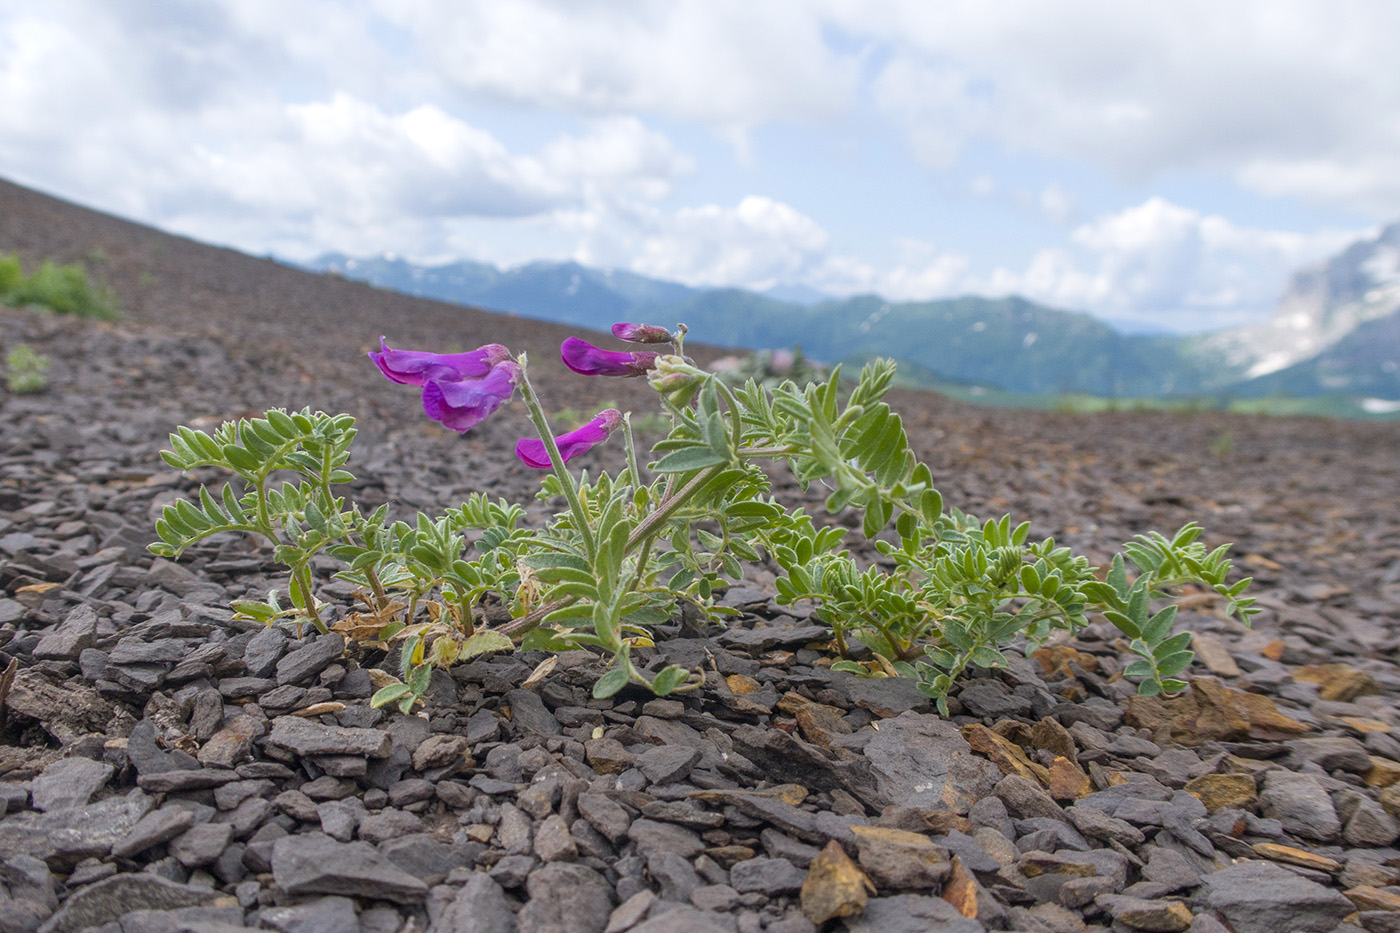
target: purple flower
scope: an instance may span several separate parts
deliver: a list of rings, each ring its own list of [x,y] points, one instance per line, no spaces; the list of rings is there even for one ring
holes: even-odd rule
[[[561,344],[561,358],[569,368],[580,374],[630,377],[643,375],[654,366],[657,354],[651,351],[619,352],[602,350],[578,338],[570,337]]]
[[[564,463],[606,440],[621,421],[621,413],[613,408],[601,412],[584,426],[554,438]],[[526,465],[536,469],[548,469],[552,467],[545,444],[540,439],[521,439],[516,446],[516,455]]]
[[[424,409],[428,416],[452,430],[463,433],[485,420],[511,397],[516,382],[520,377],[520,368],[515,362],[507,360],[495,364],[482,379],[431,379],[424,384],[422,398]]]
[[[509,350],[498,344],[488,344],[466,353],[446,354],[396,349],[387,346],[381,336],[381,350],[367,354],[389,381],[401,384],[425,386],[432,380],[480,379],[487,376],[494,366],[509,359]]]
[[[625,323],[614,323],[611,328],[612,334],[619,339],[630,342],[651,344],[672,342],[672,335],[664,328],[656,325]]]

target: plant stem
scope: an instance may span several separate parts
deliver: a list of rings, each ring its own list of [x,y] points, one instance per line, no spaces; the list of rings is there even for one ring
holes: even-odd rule
[[[519,359],[522,393],[532,421],[549,456],[553,470],[560,483],[584,545],[590,564],[596,560],[596,547],[586,512],[579,498],[574,478],[567,470],[539,400],[528,379],[525,354],[521,354]]]

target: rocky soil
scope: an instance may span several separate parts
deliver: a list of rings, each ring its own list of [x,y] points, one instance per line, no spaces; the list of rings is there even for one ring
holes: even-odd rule
[[[383,332],[397,345],[465,349],[490,340],[531,351],[533,380],[558,408],[643,404],[647,393],[633,382],[585,380],[554,364],[561,328],[407,299],[192,243],[66,205],[0,182],[0,251],[95,261],[120,295],[127,317],[113,326],[0,309],[0,351],[24,341],[54,360],[46,393],[0,397],[0,743],[0,932],[485,931],[759,931],[1400,930],[1400,668],[1399,425],[1151,414],[1080,417],[977,410],[918,393],[892,398],[950,505],[983,515],[1011,514],[1101,560],[1132,534],[1200,520],[1212,544],[1231,540],[1266,610],[1247,631],[1196,599],[1182,615],[1199,655],[1186,696],[1144,701],[1120,676],[1126,649],[1105,624],[961,686],[945,720],[907,683],[830,673],[823,633],[800,607],[777,607],[763,567],[723,597],[744,614],[730,630],[667,630],[658,654],[709,673],[704,691],[675,700],[625,693],[605,702],[591,700],[594,660],[573,653],[539,686],[521,687],[541,656],[493,656],[436,676],[421,717],[369,709],[374,654],[335,635],[301,639],[233,619],[227,603],[281,584],[268,553],[243,540],[212,539],[175,564],[146,553],[159,507],[216,476],[175,474],[157,455],[175,424],[206,427],[274,405],[348,411],[360,419],[351,495],[403,515],[441,508],[476,490],[528,502],[536,520],[549,508],[508,452],[525,425],[518,404],[463,438],[425,421],[413,392],[383,382],[362,355]],[[324,566],[322,595],[343,606],[352,594]],[[804,501],[779,477],[780,498]]]

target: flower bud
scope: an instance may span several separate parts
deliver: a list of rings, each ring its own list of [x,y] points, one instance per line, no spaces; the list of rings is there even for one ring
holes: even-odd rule
[[[611,326],[611,331],[614,336],[625,341],[649,344],[670,343],[673,338],[671,333],[666,329],[657,325],[626,323],[616,323]]]

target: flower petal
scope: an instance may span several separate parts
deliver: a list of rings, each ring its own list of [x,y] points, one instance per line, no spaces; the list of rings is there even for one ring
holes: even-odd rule
[[[469,352],[453,354],[438,354],[429,352],[397,349],[388,346],[381,335],[381,351],[371,351],[368,356],[388,379],[396,383],[423,386],[433,379],[478,379],[487,376],[493,367],[509,358],[509,350],[498,344],[488,344]]]
[[[569,337],[561,345],[561,359],[571,370],[584,375],[620,376],[625,377],[644,375],[654,364],[657,354],[650,351],[620,352],[603,350],[575,337]]]
[[[656,325],[619,322],[612,325],[611,331],[614,336],[625,341],[645,344],[668,343],[672,341],[672,334],[664,328]]]
[[[508,361],[497,364],[483,379],[434,379],[424,385],[422,398],[424,409],[428,416],[452,430],[463,433],[485,420],[510,398],[519,375],[518,364]]]
[[[601,412],[592,420],[578,429],[559,436],[555,439],[563,461],[566,462],[606,440],[621,421],[621,413],[613,408]],[[526,465],[536,469],[548,469],[552,467],[546,446],[541,439],[521,439],[516,446],[516,456]]]

